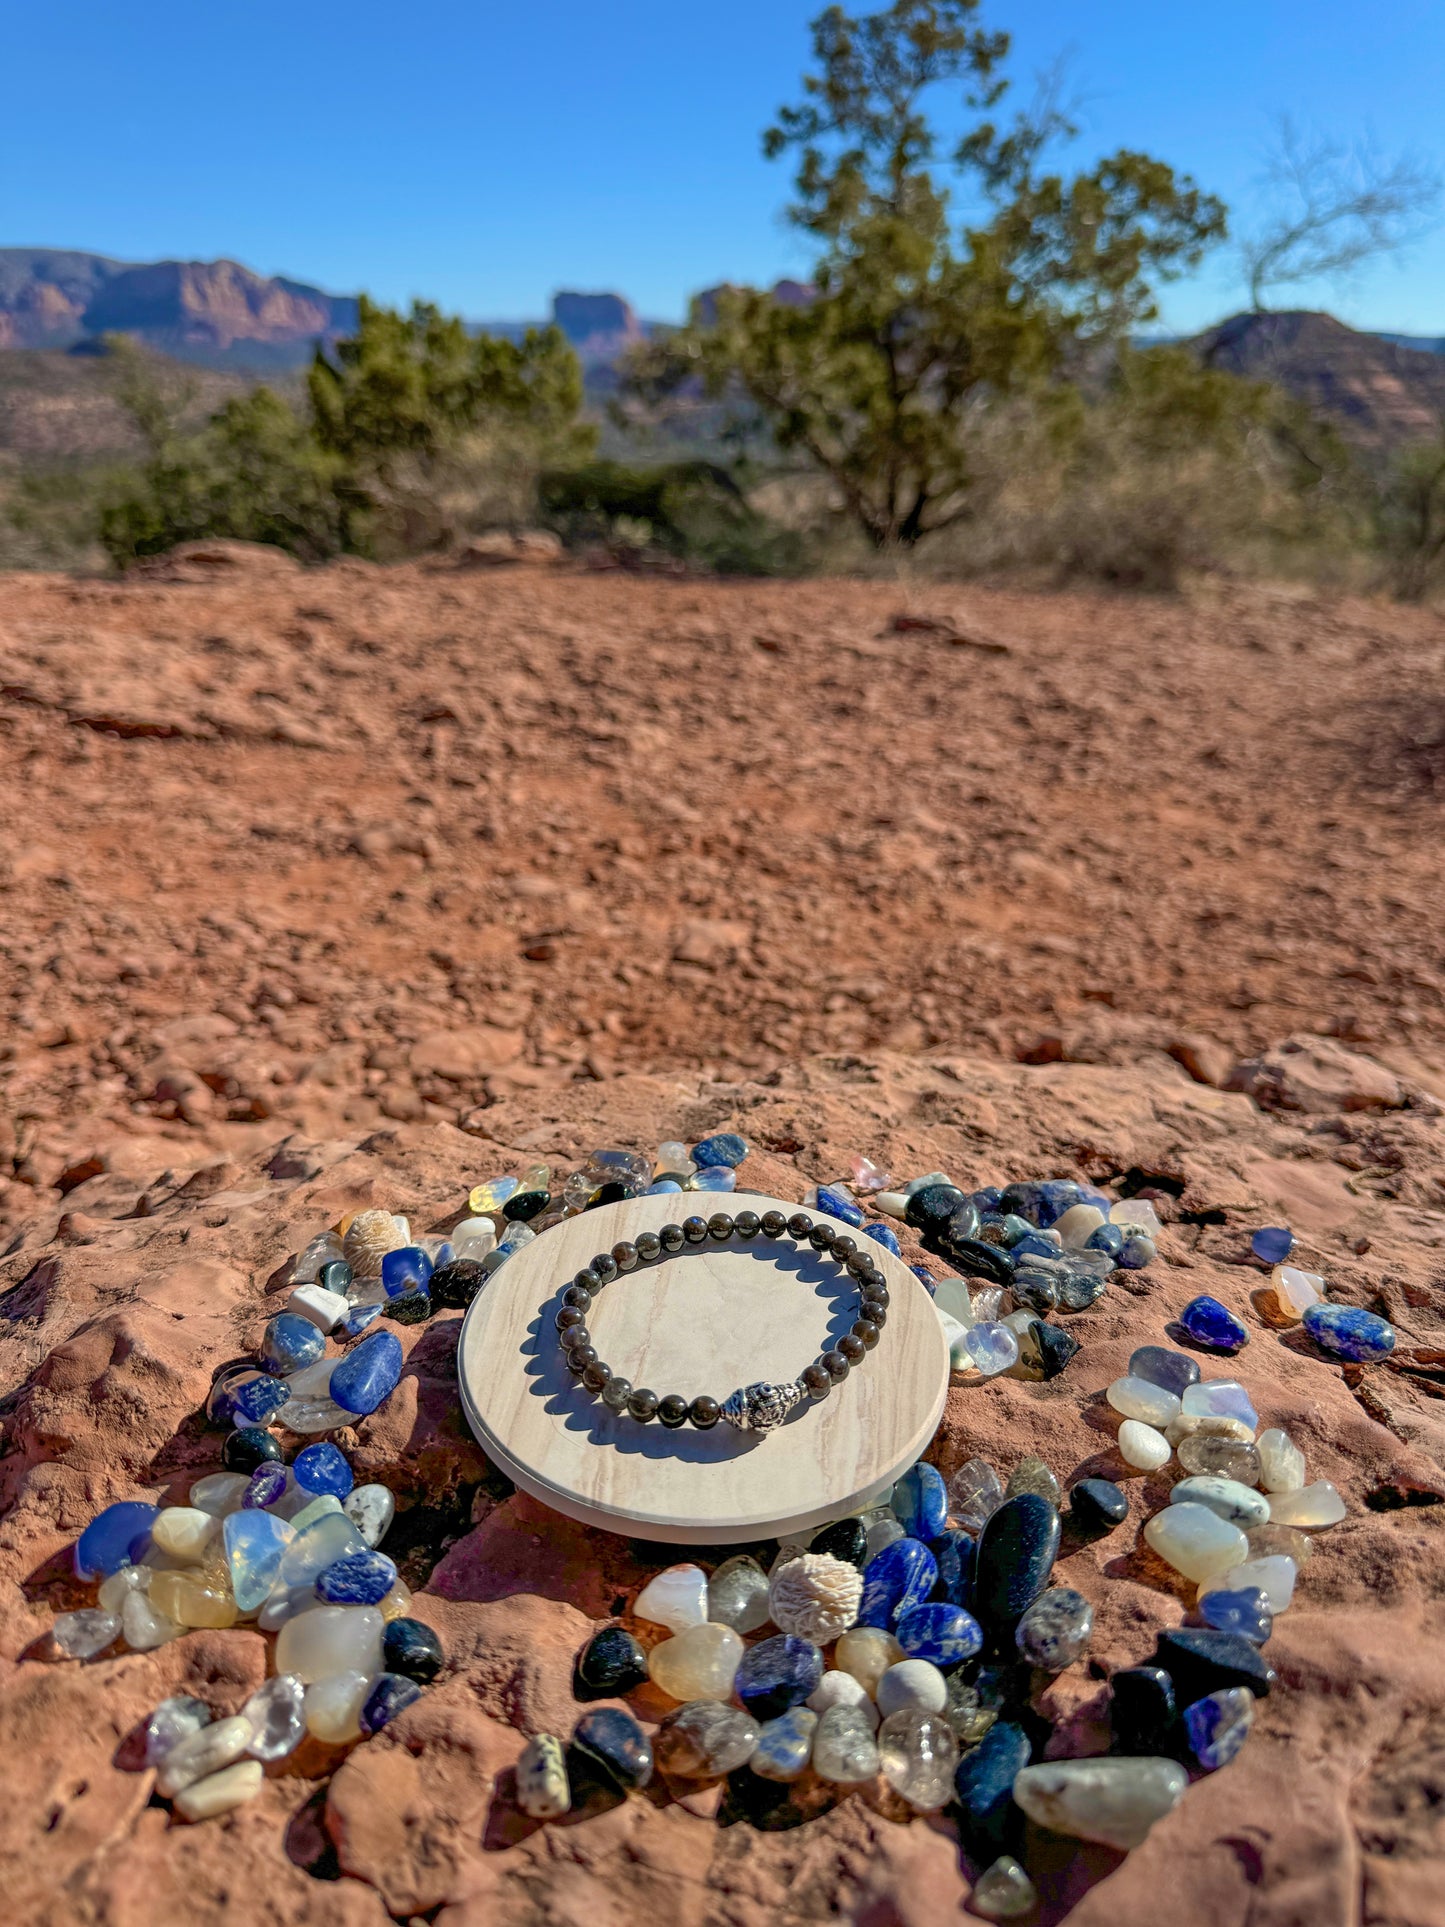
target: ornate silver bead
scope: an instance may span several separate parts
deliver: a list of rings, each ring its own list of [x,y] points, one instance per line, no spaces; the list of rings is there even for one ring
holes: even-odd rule
[[[736,1389],[722,1404],[722,1416],[740,1431],[765,1433],[781,1425],[803,1395],[796,1381],[784,1384],[757,1382],[743,1388]]]

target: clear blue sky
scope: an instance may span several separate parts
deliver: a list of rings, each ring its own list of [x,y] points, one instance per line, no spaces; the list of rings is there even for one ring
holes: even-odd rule
[[[794,97],[814,5],[798,0],[622,0],[622,5],[356,0],[328,8],[273,0],[73,0],[71,5],[8,8],[6,112],[0,122],[0,244],[86,248],[130,259],[235,257],[256,268],[395,301],[419,293],[475,318],[539,315],[556,287],[619,290],[652,317],[680,316],[688,292],[723,279],[761,281],[806,269],[806,256],[778,218],[788,171],[761,159],[758,133],[780,101]],[[996,0],[984,17],[1014,32],[1019,80],[1071,50],[1070,86],[1084,101],[1083,156],[1125,144],[1155,151],[1245,211],[1272,116],[1284,110],[1324,131],[1413,147],[1445,168],[1445,9],[1435,0],[1216,0],[1209,7],[1140,0]],[[1329,305],[1359,325],[1445,335],[1445,235],[1437,233],[1402,262],[1379,264],[1341,293],[1304,290],[1297,305]],[[1240,305],[1228,260],[1166,294],[1166,323],[1191,328]]]

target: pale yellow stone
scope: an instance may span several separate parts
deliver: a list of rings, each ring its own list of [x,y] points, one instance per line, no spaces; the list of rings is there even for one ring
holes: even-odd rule
[[[1170,1445],[1176,1448],[1187,1438],[1193,1436],[1207,1436],[1236,1439],[1245,1443],[1252,1443],[1255,1438],[1254,1430],[1238,1418],[1224,1414],[1197,1414],[1181,1412],[1165,1427],[1165,1435]]]
[[[883,1629],[859,1627],[844,1634],[837,1641],[834,1652],[834,1663],[837,1670],[850,1674],[859,1681],[870,1698],[876,1698],[879,1679],[890,1667],[903,1661],[907,1655],[892,1634]]]
[[[374,1682],[374,1675],[356,1670],[347,1670],[317,1681],[306,1687],[304,1710],[308,1732],[326,1744],[347,1744],[360,1736],[359,1716]]]
[[[264,1769],[260,1760],[243,1760],[184,1789],[174,1799],[174,1810],[188,1821],[199,1821],[230,1810],[252,1799],[260,1792],[264,1777]]]
[[[1262,1465],[1261,1482],[1267,1492],[1292,1492],[1304,1488],[1306,1468],[1304,1454],[1283,1428],[1269,1428],[1260,1434],[1257,1443]]]
[[[649,1675],[662,1691],[678,1701],[726,1700],[731,1696],[734,1680],[745,1649],[741,1637],[729,1626],[707,1623],[689,1628],[653,1648],[648,1659]]]
[[[1273,1492],[1270,1496],[1270,1521],[1275,1524],[1317,1531],[1334,1525],[1346,1518],[1346,1505],[1332,1482],[1321,1480],[1297,1490]]]
[[[1309,1273],[1290,1265],[1282,1265],[1275,1268],[1270,1279],[1280,1314],[1292,1322],[1299,1322],[1311,1306],[1323,1301],[1325,1285],[1323,1276]]]
[[[182,1626],[204,1628],[224,1628],[235,1625],[240,1615],[228,1584],[218,1583],[214,1576],[192,1571],[180,1570],[155,1573],[151,1583],[149,1597],[156,1610]]]
[[[1145,1524],[1144,1537],[1153,1550],[1179,1573],[1198,1584],[1221,1571],[1246,1562],[1249,1548],[1244,1532],[1201,1504],[1184,1503],[1165,1507]]]
[[[210,1511],[194,1506],[171,1506],[161,1509],[151,1525],[151,1540],[156,1547],[178,1559],[200,1563],[217,1534],[218,1520]]]
[[[390,1592],[380,1601],[378,1609],[386,1622],[406,1616],[410,1611],[413,1596],[405,1582],[398,1578]]]

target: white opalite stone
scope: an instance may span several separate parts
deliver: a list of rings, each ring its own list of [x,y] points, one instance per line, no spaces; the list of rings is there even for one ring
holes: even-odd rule
[[[1177,1396],[1166,1389],[1141,1378],[1126,1375],[1113,1381],[1106,1390],[1107,1402],[1125,1418],[1135,1420],[1161,1430],[1180,1412],[1180,1402]]]
[[[1295,1490],[1274,1492],[1269,1496],[1271,1523],[1315,1530],[1335,1525],[1345,1518],[1347,1509],[1342,1498],[1331,1482],[1322,1480]]]
[[[230,1810],[256,1797],[263,1783],[264,1769],[259,1760],[249,1758],[188,1786],[176,1796],[173,1803],[175,1811],[188,1821],[199,1821]]]
[[[496,1226],[490,1217],[471,1217],[460,1222],[453,1230],[450,1240],[456,1258],[479,1260],[495,1249],[498,1241]]]
[[[304,1713],[308,1731],[319,1740],[329,1744],[346,1744],[360,1736],[359,1716],[374,1682],[372,1673],[348,1669],[313,1682],[305,1690]]]
[[[395,1500],[392,1491],[386,1485],[371,1483],[353,1488],[343,1503],[343,1510],[356,1527],[369,1547],[377,1547],[389,1528],[395,1515]]]
[[[680,1564],[665,1569],[653,1577],[638,1595],[633,1608],[635,1617],[665,1626],[676,1634],[707,1621],[707,1576],[697,1565]]]
[[[908,1203],[907,1193],[899,1191],[886,1191],[875,1194],[873,1202],[879,1212],[900,1220],[905,1217]]]
[[[1193,1502],[1167,1506],[1146,1523],[1143,1535],[1153,1550],[1173,1568],[1197,1584],[1222,1571],[1245,1562],[1248,1556],[1248,1543],[1242,1531],[1205,1506]]]
[[[1256,1442],[1262,1464],[1261,1483],[1268,1493],[1299,1491],[1304,1486],[1306,1468],[1304,1454],[1283,1428],[1269,1428],[1260,1434]]]
[[[165,1797],[172,1797],[188,1786],[217,1772],[242,1756],[253,1737],[252,1723],[240,1714],[209,1724],[172,1746],[161,1762],[157,1779],[157,1789]]]
[[[1100,1843],[1128,1852],[1142,1843],[1153,1825],[1176,1806],[1189,1785],[1184,1766],[1158,1757],[1068,1759],[1023,1768],[1014,1779],[1014,1799],[1024,1812],[1047,1829]]]
[[[313,1283],[306,1283],[293,1290],[289,1296],[286,1309],[307,1319],[325,1333],[331,1332],[349,1316],[351,1306],[345,1296]]]
[[[947,1702],[947,1683],[941,1671],[930,1662],[918,1659],[905,1659],[887,1668],[878,1679],[876,1693],[878,1709],[882,1718],[910,1707],[926,1712],[941,1712]]]
[[[1271,1611],[1275,1613],[1283,1613],[1291,1603],[1299,1570],[1294,1559],[1285,1554],[1274,1554],[1251,1559],[1218,1575],[1200,1587],[1201,1596],[1210,1591],[1257,1588],[1264,1593]]]
[[[364,1540],[354,1524],[344,1513],[328,1511],[303,1530],[298,1531],[284,1552],[274,1584],[277,1591],[314,1583],[323,1571],[347,1554],[364,1549]]]
[[[1171,1448],[1167,1439],[1156,1429],[1138,1420],[1128,1419],[1121,1425],[1118,1437],[1119,1450],[1126,1463],[1140,1470],[1156,1469],[1166,1463],[1171,1455]]]
[[[827,1670],[806,1703],[809,1708],[820,1715],[835,1705],[857,1706],[870,1719],[872,1727],[876,1729],[879,1717],[877,1709],[861,1681],[852,1674],[839,1670]]]
[[[208,1511],[195,1506],[172,1506],[161,1509],[151,1525],[151,1542],[161,1550],[186,1563],[201,1563],[217,1532],[217,1518]]]
[[[224,1472],[204,1476],[190,1487],[189,1506],[212,1514],[215,1519],[222,1518],[239,1509],[249,1484],[250,1474]]]
[[[1106,1220],[1103,1212],[1093,1205],[1080,1203],[1066,1210],[1056,1222],[1054,1229],[1059,1233],[1064,1249],[1083,1249],[1092,1235],[1105,1224]]]
[[[1282,1264],[1273,1270],[1271,1282],[1281,1315],[1296,1323],[1311,1306],[1324,1300],[1325,1292],[1325,1281],[1322,1275],[1308,1273],[1297,1267]]]
[[[296,1674],[308,1685],[337,1673],[353,1671],[375,1674],[382,1669],[382,1639],[385,1622],[378,1608],[370,1606],[320,1606],[291,1618],[282,1627],[275,1646],[276,1671]]]
[[[264,1632],[276,1632],[292,1618],[321,1604],[313,1585],[306,1584],[288,1588],[274,1589],[258,1611],[256,1622],[258,1629]]]
[[[1117,1225],[1139,1229],[1152,1238],[1156,1237],[1162,1229],[1162,1224],[1153,1206],[1147,1199],[1131,1198],[1117,1202],[1111,1207],[1110,1221]]]
[[[1266,1523],[1269,1518],[1269,1503],[1264,1494],[1232,1479],[1207,1475],[1196,1475],[1180,1481],[1170,1492],[1170,1505],[1201,1504],[1230,1523],[1246,1529]]]

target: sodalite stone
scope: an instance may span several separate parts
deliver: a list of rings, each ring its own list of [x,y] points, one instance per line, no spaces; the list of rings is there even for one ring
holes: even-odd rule
[[[937,1563],[927,1544],[906,1536],[886,1546],[873,1557],[864,1569],[864,1582],[858,1617],[858,1625],[892,1630],[902,1611],[927,1600],[938,1577]]]
[[[1302,1322],[1307,1333],[1323,1350],[1341,1359],[1352,1362],[1373,1362],[1387,1356],[1395,1349],[1396,1331],[1385,1319],[1359,1308],[1329,1304],[1317,1304],[1305,1310]]]
[[[73,1559],[75,1573],[80,1579],[95,1580],[104,1579],[124,1566],[142,1563],[146,1555],[151,1527],[160,1509],[152,1504],[135,1501],[113,1503],[97,1515],[84,1530],[74,1548]]]
[[[252,1475],[242,1499],[242,1509],[268,1509],[283,1498],[288,1488],[288,1475],[284,1465],[272,1462],[257,1468]]]
[[[1131,1270],[1145,1268],[1153,1261],[1157,1253],[1154,1241],[1146,1236],[1136,1233],[1125,1237],[1116,1261],[1121,1268]],[[1094,1249],[1105,1249],[1101,1246]]]
[[[1254,1715],[1254,1697],[1246,1688],[1230,1688],[1213,1693],[1184,1708],[1183,1720],[1191,1752],[1202,1771],[1215,1771],[1237,1756],[1247,1739]]]
[[[983,1636],[977,1621],[964,1609],[946,1602],[937,1602],[912,1606],[899,1615],[895,1631],[900,1645],[911,1658],[927,1660],[941,1669],[955,1667],[976,1656],[982,1650]]]
[[[860,1207],[842,1193],[830,1187],[819,1187],[817,1192],[816,1207],[818,1211],[839,1219],[855,1228],[863,1224],[864,1214]]]
[[[1202,1624],[1209,1629],[1237,1635],[1257,1646],[1265,1644],[1272,1634],[1273,1616],[1263,1592],[1257,1586],[1208,1592],[1200,1596],[1195,1611]]]
[[[608,1781],[625,1791],[644,1787],[652,1777],[654,1759],[651,1743],[638,1721],[623,1709],[603,1706],[584,1714],[575,1727],[570,1744],[587,1765]]]
[[[291,1398],[291,1387],[283,1380],[261,1371],[245,1371],[219,1377],[207,1398],[206,1413],[211,1423],[222,1427],[235,1428],[264,1424]]]
[[[864,1226],[864,1235],[877,1242],[895,1256],[901,1256],[901,1248],[898,1238],[891,1228],[880,1223]]]
[[[735,1133],[718,1133],[693,1145],[691,1152],[692,1161],[699,1169],[720,1166],[735,1167],[747,1157],[749,1148],[744,1139]]]
[[[435,1679],[444,1662],[444,1651],[439,1637],[430,1626],[408,1615],[387,1622],[383,1636],[383,1663],[387,1671],[426,1685]]]
[[[377,1677],[360,1711],[359,1722],[363,1734],[368,1736],[381,1730],[421,1696],[421,1688],[411,1679],[385,1672]]]
[[[223,1522],[224,1545],[237,1609],[244,1614],[258,1609],[268,1596],[277,1577],[285,1554],[295,1535],[289,1523],[266,1511],[242,1510],[229,1515]]]
[[[894,1488],[891,1500],[892,1509],[909,1537],[927,1542],[937,1537],[946,1526],[948,1510],[948,1492],[942,1475],[933,1464],[920,1461],[904,1473]]]
[[[1097,1228],[1089,1237],[1084,1249],[1101,1251],[1116,1263],[1120,1262],[1127,1241],[1123,1227],[1112,1224],[1106,1224]]]
[[[1270,1265],[1282,1264],[1288,1257],[1293,1247],[1294,1239],[1291,1231],[1282,1227],[1264,1227],[1254,1232],[1251,1239],[1251,1251],[1255,1257]]]
[[[370,1548],[346,1555],[324,1570],[315,1581],[317,1595],[329,1604],[370,1605],[379,1603],[392,1590],[397,1578],[396,1564],[386,1555]]]
[[[798,1706],[762,1726],[755,1748],[747,1762],[753,1772],[768,1781],[789,1782],[800,1778],[809,1765],[819,1714],[805,1706]]]
[[[325,1336],[311,1321],[295,1313],[283,1312],[272,1318],[266,1327],[259,1352],[260,1361],[265,1370],[275,1376],[282,1377],[313,1363],[325,1352]]]
[[[293,1462],[292,1473],[297,1485],[316,1495],[330,1494],[343,1501],[353,1489],[353,1474],[340,1449],[330,1442],[319,1442],[303,1448]]]
[[[366,1331],[382,1314],[385,1308],[381,1303],[354,1307],[348,1315],[342,1328],[346,1336],[351,1337],[357,1336]]]
[[[1010,1722],[997,1722],[961,1761],[955,1772],[955,1792],[961,1811],[961,1835],[972,1852],[982,1849],[995,1853],[1022,1834],[1022,1817],[1011,1800],[1015,1776],[1029,1763],[1031,1748],[1029,1737],[1023,1728]]]
[[[1218,1300],[1208,1295],[1202,1295],[1189,1302],[1180,1315],[1179,1323],[1198,1343],[1226,1352],[1236,1352],[1249,1342],[1249,1333],[1241,1320]]]
[[[989,1518],[980,1535],[975,1556],[973,1611],[988,1632],[1002,1633],[1010,1629],[1045,1587],[1059,1548],[1061,1529],[1058,1510],[1037,1494],[1025,1493],[1006,1500]]]
[[[761,1721],[770,1720],[805,1702],[817,1688],[825,1668],[821,1651],[810,1641],[795,1635],[778,1635],[746,1650],[733,1682],[733,1689],[749,1713]]]
[[[399,1381],[404,1357],[400,1342],[392,1332],[381,1331],[364,1338],[337,1366],[330,1379],[329,1398],[343,1410],[360,1415],[370,1414],[388,1397]]]
[[[924,1286],[931,1296],[936,1296],[937,1282],[927,1268],[921,1265],[914,1265],[909,1267],[913,1274]]]
[[[930,1541],[929,1546],[937,1565],[937,1576],[933,1590],[934,1598],[968,1609],[971,1599],[971,1579],[974,1543],[970,1534],[956,1527],[947,1531]]]

